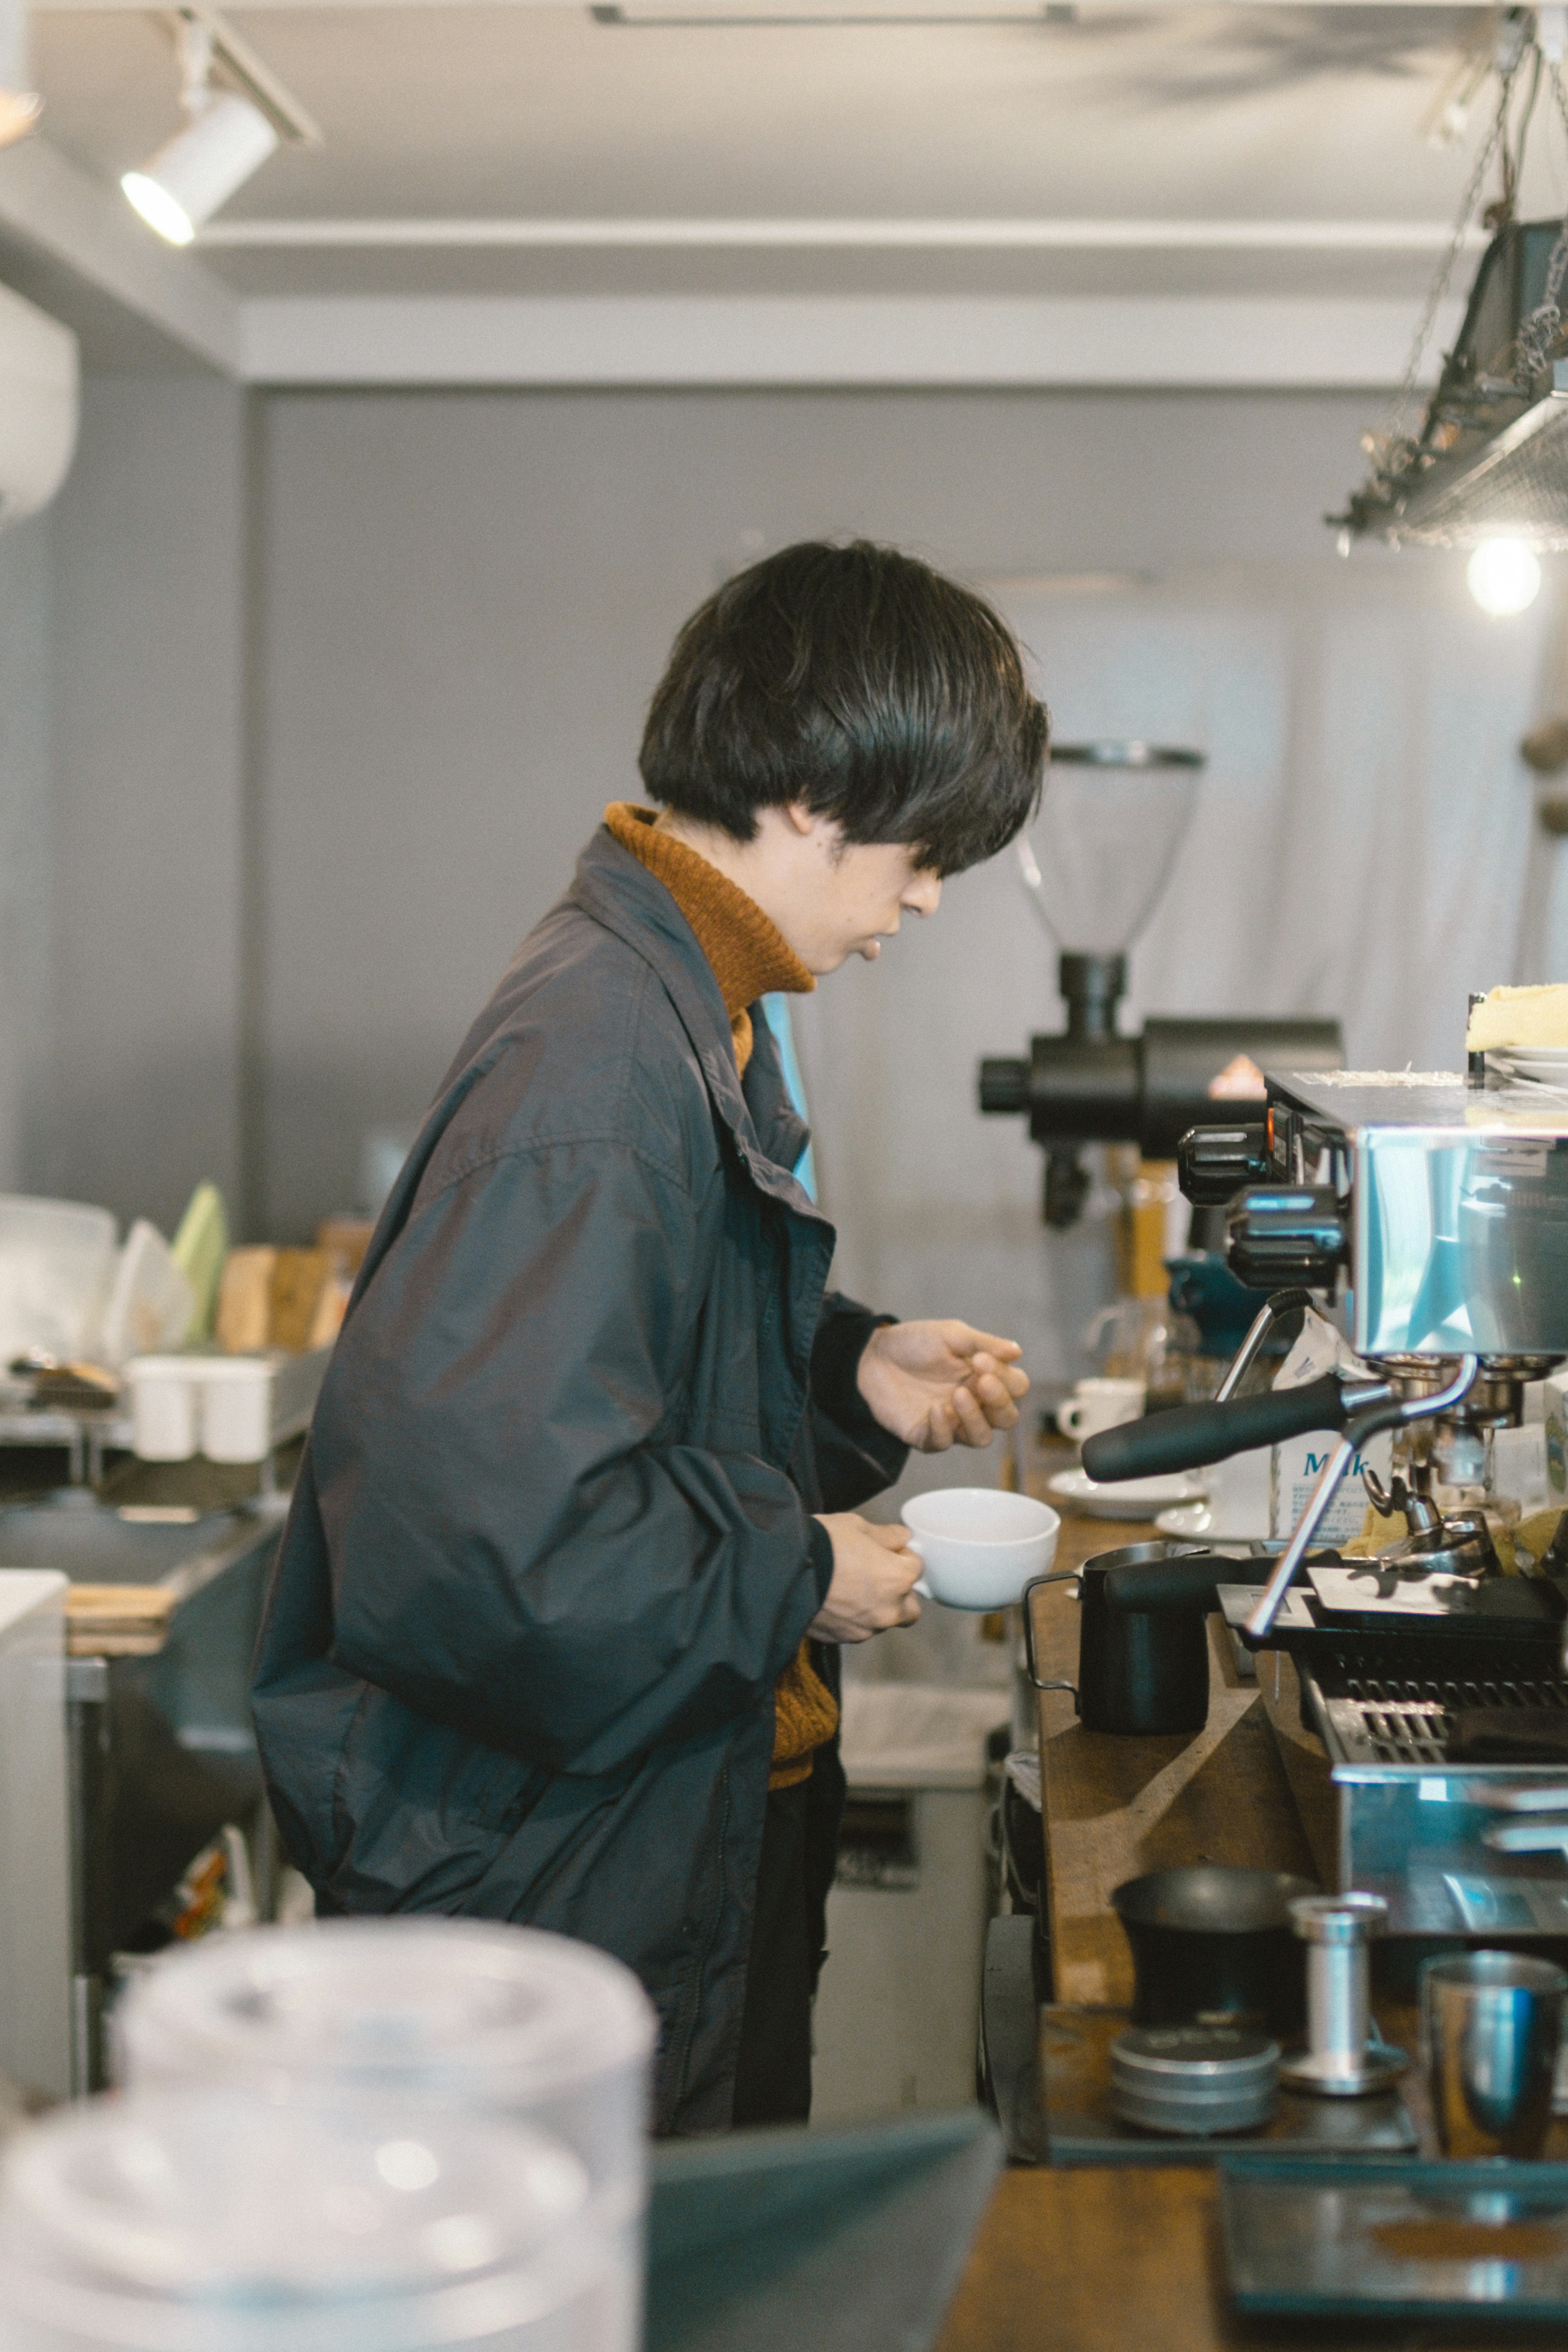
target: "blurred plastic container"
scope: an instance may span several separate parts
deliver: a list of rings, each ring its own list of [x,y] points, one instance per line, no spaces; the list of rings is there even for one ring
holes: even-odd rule
[[[186,1461],[196,1452],[198,1442],[197,1392],[185,1359],[178,1356],[142,1356],[134,1359],[124,1369],[124,1381],[129,1393],[132,1447],[138,1457],[151,1461]]]
[[[122,1369],[130,1396],[133,1450],[142,1459],[184,1460],[199,1450],[213,1463],[258,1464],[279,1444],[307,1427],[331,1349],[323,1347],[297,1355],[273,1349],[258,1354],[231,1355],[197,1351],[133,1357]]]
[[[201,1447],[207,1460],[237,1464],[258,1462],[272,1445],[274,1366],[268,1359],[256,1357],[206,1358],[199,1365],[198,1377],[201,1394]]]
[[[543,2130],[573,2150],[586,2168],[594,2210],[609,2227],[639,2231],[645,2198],[648,2067],[658,2019],[634,1974],[588,1945],[526,1927],[438,1918],[329,1921],[211,1938],[161,1958],[133,1980],[114,2013],[119,2079],[133,2091],[181,2083],[244,2082],[265,2089],[384,2093],[422,2105],[502,2114]]]
[[[95,1352],[99,1360],[115,1370],[134,1356],[178,1348],[188,1339],[195,1310],[195,1296],[189,1279],[175,1262],[166,1240],[147,1220],[134,1222],[115,1268]]]
[[[0,1370],[17,1356],[37,1349],[64,1362],[92,1353],[115,1268],[117,1224],[110,1212],[96,1207],[32,1196],[0,1195]]]
[[[63,2111],[14,2142],[0,2179],[0,2343],[13,2352],[436,2352],[436,2347],[483,2347],[483,2352],[595,2352],[609,2344],[605,2243],[583,2223],[588,2187],[580,2163],[549,2137],[490,2117],[425,2114],[374,2100],[273,2105],[232,2089],[95,2102]]]

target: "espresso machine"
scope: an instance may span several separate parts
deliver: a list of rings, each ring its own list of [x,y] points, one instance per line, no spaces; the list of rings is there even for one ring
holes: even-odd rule
[[[1421,1939],[1568,1939],[1568,1517],[1520,1573],[1503,1574],[1485,1474],[1493,1433],[1521,1422],[1526,1388],[1568,1355],[1568,1094],[1488,1071],[1479,1056],[1464,1074],[1289,1072],[1269,1075],[1262,1118],[1192,1129],[1178,1152],[1183,1188],[1196,1203],[1225,1204],[1232,1269],[1246,1282],[1274,1291],[1215,1403],[1154,1415],[1086,1442],[1084,1467],[1102,1480],[1195,1467],[1310,1430],[1332,1433],[1317,1487],[1278,1559],[1252,1559],[1217,1595],[1226,1621],[1257,1660],[1260,1686],[1283,1737],[1316,1734],[1331,1783],[1333,1853],[1321,1860],[1339,1885],[1384,1896],[1394,1934]],[[1330,1300],[1342,1293],[1358,1369],[1282,1391],[1238,1393],[1287,1285]],[[1384,1430],[1394,1431],[1392,1488],[1369,1480],[1369,1500],[1405,1517],[1406,1532],[1371,1559],[1344,1559],[1313,1546],[1324,1512],[1361,1447]]]

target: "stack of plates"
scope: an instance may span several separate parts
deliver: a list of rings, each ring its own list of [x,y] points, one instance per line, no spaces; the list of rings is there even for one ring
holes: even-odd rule
[[[1499,1068],[1521,1081],[1568,1090],[1568,1046],[1522,1046],[1488,1051],[1488,1066]]]

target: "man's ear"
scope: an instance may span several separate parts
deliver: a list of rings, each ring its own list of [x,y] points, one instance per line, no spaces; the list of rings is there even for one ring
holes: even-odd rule
[[[783,803],[783,813],[795,831],[803,837],[810,836],[817,822],[816,815],[803,802],[795,801]]]

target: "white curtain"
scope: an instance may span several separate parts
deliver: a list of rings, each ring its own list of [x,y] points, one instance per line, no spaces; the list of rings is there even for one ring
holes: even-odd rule
[[[1531,782],[1516,747],[1533,717],[1552,615],[1546,603],[1507,623],[1484,616],[1467,593],[1461,559],[1421,552],[1196,576],[1088,604],[1017,597],[1008,615],[1028,645],[1061,740],[1093,733],[1195,744],[1210,757],[1189,835],[1133,962],[1132,1020],[1152,1011],[1331,1012],[1343,1020],[1349,1057],[1362,1066],[1458,1066],[1468,991],[1518,977],[1529,861],[1537,852]]]

